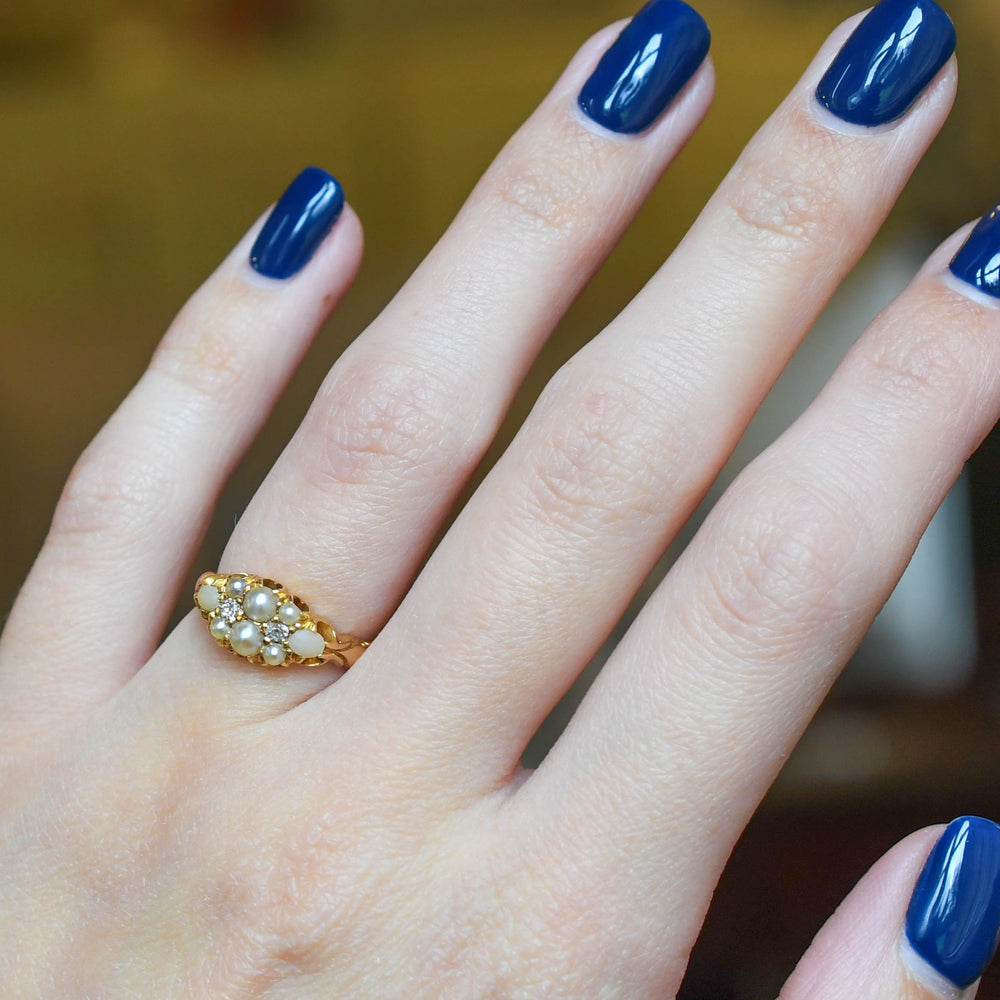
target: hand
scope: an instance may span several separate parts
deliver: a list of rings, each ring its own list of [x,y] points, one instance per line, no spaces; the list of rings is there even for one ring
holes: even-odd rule
[[[418,574],[420,566],[542,342],[613,245],[709,106],[714,81],[701,19],[673,0],[663,0],[587,42],[544,102],[492,165],[445,237],[394,300],[332,369],[301,426],[237,525],[219,567],[278,579],[346,633],[377,638],[345,675],[334,664],[277,668],[247,663],[212,641],[197,610],[157,645],[220,488],[360,262],[361,225],[328,175],[308,170],[181,311],[141,381],[77,464],[45,545],[9,619],[0,650],[0,981],[11,998],[621,998],[651,1000],[674,994],[724,862],[755,806],[896,580],[938,503],[1000,411],[1000,321],[994,260],[1000,236],[991,223],[955,234],[865,333],[810,410],[733,485],[640,615],[543,766],[531,773],[519,767],[524,745],[603,640],[713,478],[805,331],[870,240],[948,112],[957,83],[947,19],[929,0],[891,0],[836,30],[794,90],[751,143],[679,248],[635,300],[554,378],[520,433]],[[978,979],[1000,927],[1000,829],[981,819],[915,833],[879,862],[827,925],[786,987],[785,1000],[949,996]]]

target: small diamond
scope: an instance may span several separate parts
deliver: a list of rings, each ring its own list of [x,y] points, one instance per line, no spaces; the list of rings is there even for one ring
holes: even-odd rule
[[[235,599],[225,599],[218,604],[218,615],[224,619],[227,623],[232,624],[236,621],[240,610],[240,605]]]
[[[265,642],[279,644],[286,642],[291,630],[285,625],[279,622],[270,622],[265,626],[264,631]]]

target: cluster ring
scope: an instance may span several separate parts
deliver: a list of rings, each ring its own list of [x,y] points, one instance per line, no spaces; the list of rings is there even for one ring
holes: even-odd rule
[[[253,663],[276,667],[298,665],[313,666],[331,661],[348,669],[369,645],[369,641],[344,633],[338,633],[329,623],[314,616],[307,603],[273,580],[247,573],[226,574],[207,572],[200,576],[195,587],[194,601],[213,638],[223,647]]]

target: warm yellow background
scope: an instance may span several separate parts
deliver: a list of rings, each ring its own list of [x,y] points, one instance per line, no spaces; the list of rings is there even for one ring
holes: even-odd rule
[[[6,0],[0,7],[0,446],[3,585],[0,606],[7,607],[41,540],[61,482],[76,455],[143,368],[161,330],[189,293],[302,166],[315,162],[338,175],[367,229],[367,260],[353,293],[317,342],[268,431],[226,493],[204,555],[210,565],[234,519],[301,414],[325,370],[432,244],[497,149],[544,93],[575,49],[592,31],[632,11],[611,0],[452,0],[296,0],[177,0],[151,3]],[[876,854],[909,828],[965,810],[998,808],[995,656],[1000,565],[992,514],[1000,509],[996,454],[988,445],[977,474],[984,665],[974,693],[939,706],[851,705],[843,744],[874,725],[895,744],[894,766],[869,781],[791,792],[764,809],[741,848],[743,865],[727,878],[701,954],[692,965],[691,997],[769,996],[824,914]],[[858,8],[848,1],[706,0],[700,7],[712,27],[719,86],[714,110],[607,266],[560,328],[513,418],[519,419],[546,374],[613,314],[667,254],[745,142],[795,80],[831,27]],[[891,218],[890,231],[938,239],[1000,198],[1000,6],[990,0],[953,0],[949,7],[958,27],[962,82],[955,113]]]

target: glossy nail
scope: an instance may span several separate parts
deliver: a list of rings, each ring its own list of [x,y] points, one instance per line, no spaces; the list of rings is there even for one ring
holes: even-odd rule
[[[254,269],[268,277],[282,279],[292,276],[307,264],[342,212],[344,205],[344,191],[334,177],[319,168],[310,166],[303,170],[288,187],[267,219],[250,253],[250,262]]]
[[[1000,204],[996,206],[980,220],[950,263],[950,270],[955,276],[991,296],[1000,298]]]
[[[954,51],[956,42],[955,29],[948,15],[932,0],[882,0],[860,23],[833,61],[817,88],[816,95],[820,103],[844,121],[865,126],[881,125],[898,119],[909,109]]]
[[[603,56],[597,67],[584,85],[578,99],[579,106],[592,120],[613,131],[621,133],[638,133],[651,126],[681,90],[705,59],[710,43],[710,32],[703,18],[692,8],[679,0],[652,0],[636,14]]]
[[[994,822],[967,815],[953,821],[934,847],[920,875],[907,912],[905,932],[911,946],[933,969],[963,990],[980,978],[996,951],[1000,926],[1000,828]]]

